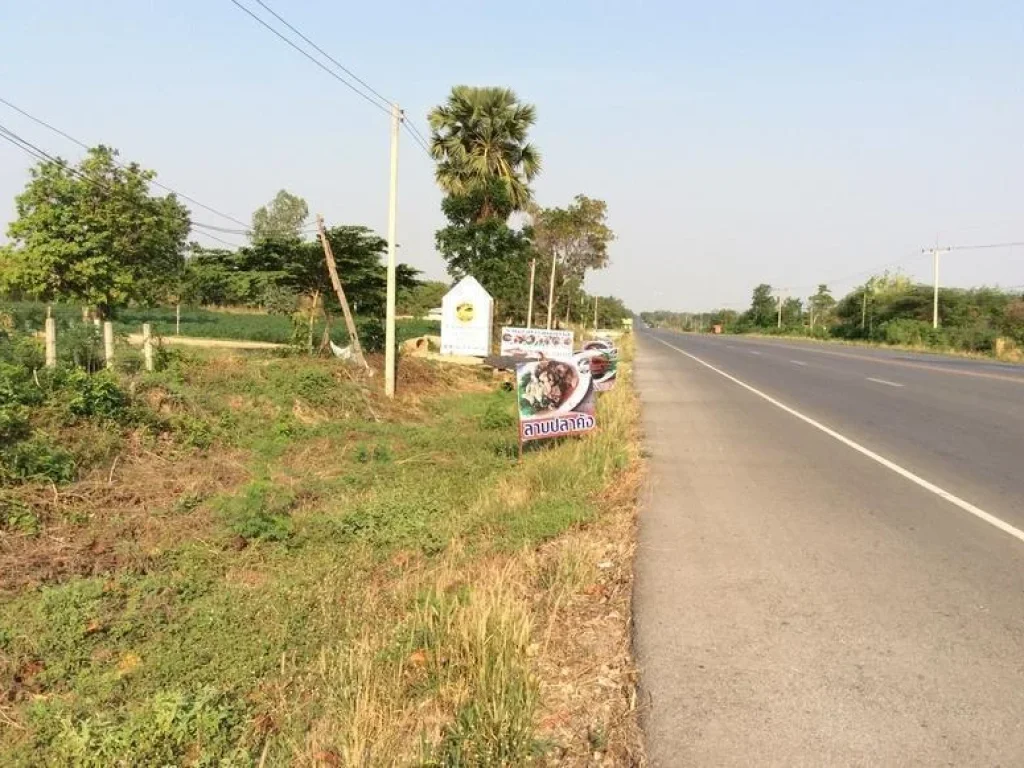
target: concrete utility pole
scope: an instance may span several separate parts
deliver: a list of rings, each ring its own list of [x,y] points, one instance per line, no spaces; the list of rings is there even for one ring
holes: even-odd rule
[[[532,325],[533,315],[534,295],[536,264],[536,259],[531,259],[530,266],[529,296],[528,303],[528,309],[526,327],[531,329]]]
[[[551,269],[549,285],[548,307],[547,318],[547,329],[550,330],[552,326],[555,280],[557,264],[557,250],[552,249],[552,254]]]
[[[777,297],[778,303],[778,324],[777,326],[780,330],[782,327],[782,295],[780,292]]]
[[[596,333],[598,326],[598,298],[596,295],[594,298],[594,329]]]
[[[391,137],[388,236],[386,312],[385,337],[385,395],[394,398],[395,391],[396,356],[396,251],[397,197],[399,134],[402,113],[397,104],[391,104]]]
[[[940,289],[939,268],[939,262],[940,254],[951,251],[950,247],[940,247],[936,244],[935,248],[923,249],[922,253],[931,253],[933,258],[933,329],[939,328],[939,293]]]

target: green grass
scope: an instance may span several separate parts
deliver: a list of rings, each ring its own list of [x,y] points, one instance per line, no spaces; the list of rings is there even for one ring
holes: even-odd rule
[[[509,571],[508,558],[600,515],[606,492],[631,465],[635,411],[626,381],[600,402],[598,434],[534,448],[517,463],[513,397],[473,372],[452,377],[413,360],[427,387],[392,405],[330,361],[177,354],[163,372],[137,375],[129,387],[137,405],[148,402],[170,422],[174,450],[153,444],[129,460],[152,463],[154,473],[174,472],[175,455],[241,462],[245,475],[211,493],[186,492],[152,507],[138,525],[160,524],[163,537],[136,536],[120,543],[123,566],[0,595],[0,688],[10,692],[0,714],[16,725],[0,729],[4,765],[203,765],[360,764],[506,765],[522,763],[542,749],[534,730],[539,690],[529,653],[534,631],[524,590],[551,588],[552,572]],[[85,538],[127,513],[115,505],[86,522]],[[19,534],[27,544],[46,541],[36,518]],[[32,507],[11,506],[10,519],[23,520]]]
[[[291,317],[250,312],[235,312],[183,307],[181,311],[180,333],[184,336],[269,342],[287,344],[297,339],[304,344],[308,327],[304,324],[297,328]],[[176,311],[174,307],[130,308],[120,310],[115,319],[115,329],[120,333],[139,333],[143,323],[150,323],[154,334],[166,336],[174,335],[176,331]],[[0,300],[0,313],[7,312],[13,314],[18,329],[40,330],[46,315],[46,304],[38,302]],[[421,335],[439,333],[439,325],[434,321],[401,319],[396,321],[396,335],[399,342]],[[52,312],[60,324],[67,325],[81,320],[81,306],[67,304],[52,304]],[[341,318],[336,318],[332,323],[332,339],[337,343],[347,343],[347,333]],[[319,342],[325,325],[319,320],[314,327],[314,339]],[[357,321],[361,324],[371,321],[362,317]]]

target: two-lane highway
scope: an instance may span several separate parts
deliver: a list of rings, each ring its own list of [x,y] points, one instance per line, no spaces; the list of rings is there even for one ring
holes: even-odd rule
[[[743,337],[657,333],[653,337],[679,348],[728,373],[968,501],[1024,529],[1024,368],[980,360]]]
[[[641,517],[636,599],[637,650],[649,703],[647,728],[652,759],[659,765],[1024,765],[1024,384],[1024,369],[977,361],[775,340],[641,332],[637,368],[651,461],[650,496]]]

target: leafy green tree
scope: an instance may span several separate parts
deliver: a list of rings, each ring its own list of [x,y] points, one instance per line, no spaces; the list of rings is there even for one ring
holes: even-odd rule
[[[811,322],[812,326],[818,324],[827,326],[829,322],[830,316],[836,304],[836,302],[826,284],[819,284],[817,291],[809,300],[809,306],[811,314]]]
[[[536,114],[533,105],[521,103],[513,90],[496,87],[475,87],[460,85],[453,88],[446,102],[430,111],[428,118],[432,131],[431,152],[437,164],[435,175],[440,188],[448,195],[478,200],[480,207],[473,217],[478,220],[497,215],[507,206],[497,204],[489,194],[495,187],[489,183],[495,179],[501,180],[511,211],[523,210],[532,197],[529,184],[541,170],[541,159],[538,150],[527,141],[528,132],[535,122]]]
[[[606,223],[607,203],[579,194],[567,208],[535,209],[532,214],[534,225],[534,241],[536,249],[541,258],[538,283],[545,286],[549,278],[552,261],[556,262],[558,289],[554,303],[558,305],[558,294],[564,294],[567,317],[573,302],[578,302],[584,279],[588,270],[605,268],[609,262],[608,247],[616,236]],[[547,293],[540,291],[538,306],[546,310]]]
[[[475,277],[495,300],[495,316],[503,321],[524,322],[527,305],[529,261],[533,253],[530,227],[516,231],[507,225],[507,218],[512,208],[507,191],[500,180],[493,180],[486,189],[477,189],[465,195],[450,195],[442,201],[442,210],[450,223],[436,233],[436,247],[447,263],[449,273],[456,281],[467,275]],[[477,216],[486,197],[496,214],[482,219]]]
[[[1003,332],[1008,336],[1012,338],[1019,344],[1024,345],[1024,297],[1015,299],[1007,304],[1004,310],[1004,318],[1002,328]]]
[[[632,317],[632,313],[621,299],[613,296],[599,296],[597,301],[598,317],[598,327],[603,328],[620,328],[624,319]],[[592,307],[593,297],[588,297],[588,306]],[[592,314],[587,317],[592,321]]]
[[[424,317],[430,310],[441,306],[442,299],[450,288],[448,283],[441,281],[423,281],[414,287],[400,290],[397,297],[397,313],[403,315],[410,315],[416,317]]]
[[[271,202],[255,211],[252,218],[252,230],[251,237],[254,242],[264,239],[300,239],[303,226],[309,215],[308,207],[305,200],[284,190],[280,190]]]
[[[259,240],[236,251],[194,248],[186,272],[184,297],[187,303],[216,304],[264,305],[268,297],[278,298],[280,289],[285,289],[329,309],[338,307],[319,240],[306,241],[295,238],[273,238]],[[326,231],[348,299],[354,310],[366,315],[383,315],[386,296],[386,271],[383,259],[387,245],[386,241],[364,226],[339,226]],[[416,269],[400,263],[396,269],[398,289],[412,289],[416,284]]]
[[[104,316],[130,301],[153,302],[166,297],[184,263],[185,241],[191,225],[187,209],[172,195],[151,196],[148,184],[157,174],[134,163],[123,165],[116,160],[117,151],[104,146],[93,147],[75,169],[60,161],[42,161],[31,170],[31,179],[16,200],[17,218],[9,225],[8,234],[14,244],[0,255],[0,286],[42,300],[74,300],[90,303]]]
[[[761,328],[766,328],[777,324],[777,303],[773,293],[772,285],[767,284],[760,284],[753,290],[751,307],[745,315],[750,325]]]
[[[803,304],[800,298],[790,297],[783,302],[782,309],[782,317],[783,325],[787,327],[796,327],[801,325],[803,316]]]

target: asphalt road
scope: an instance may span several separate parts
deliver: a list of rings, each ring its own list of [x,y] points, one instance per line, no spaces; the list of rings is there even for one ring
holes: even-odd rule
[[[866,765],[1024,766],[1024,525],[1024,369],[978,361],[784,341],[639,332],[637,372],[651,462],[649,493],[641,518],[636,591],[636,645],[645,699],[649,752],[655,765]]]

